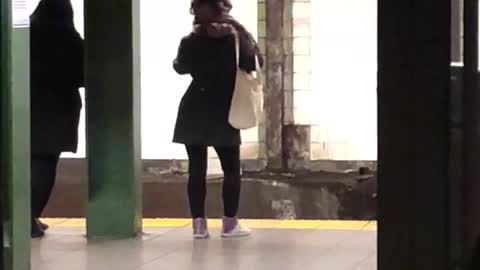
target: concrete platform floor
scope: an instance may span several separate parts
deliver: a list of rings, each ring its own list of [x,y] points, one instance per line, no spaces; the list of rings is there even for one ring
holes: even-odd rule
[[[208,240],[192,240],[190,226],[184,224],[180,227],[180,221],[169,222],[150,222],[144,227],[145,234],[137,239],[119,241],[97,242],[86,242],[84,229],[80,222],[55,222],[50,220],[49,223],[54,225],[43,240],[32,240],[32,270],[110,270],[156,270],[160,269],[173,270],[232,270],[236,269],[247,270],[288,270],[292,269],[311,270],[376,270],[376,231],[353,221],[349,226],[344,222],[339,223],[331,222],[296,222],[297,225],[281,226],[282,222],[276,223],[269,221],[255,221],[245,222],[253,225],[253,235],[248,238],[227,240],[219,238],[219,229],[214,220],[211,231],[212,237]]]

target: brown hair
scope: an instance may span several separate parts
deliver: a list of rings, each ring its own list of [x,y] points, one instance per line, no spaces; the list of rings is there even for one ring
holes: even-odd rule
[[[195,9],[200,6],[207,5],[213,8],[219,15],[223,13],[229,13],[233,7],[233,6],[230,0],[192,0],[191,3],[190,9],[190,13],[195,16]]]

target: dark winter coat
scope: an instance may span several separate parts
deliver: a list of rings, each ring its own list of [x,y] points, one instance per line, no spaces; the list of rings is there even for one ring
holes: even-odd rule
[[[192,33],[186,37],[182,39],[174,65],[176,72],[180,74],[191,74],[192,81],[180,103],[174,135],[173,142],[190,145],[225,146],[235,146],[241,144],[240,131],[232,127],[227,120],[235,84],[236,70],[235,40],[233,35],[229,35],[219,38],[213,38],[201,33]],[[240,45],[240,68],[249,72],[255,70],[255,51],[246,46]],[[241,44],[246,44],[242,39]]]
[[[73,26],[73,16],[66,21],[44,20],[39,13],[38,17],[32,15],[30,40],[31,56],[31,146],[32,154],[48,154],[66,152],[76,152],[78,141],[78,126],[82,104],[78,89],[84,85],[83,78],[83,41]]]

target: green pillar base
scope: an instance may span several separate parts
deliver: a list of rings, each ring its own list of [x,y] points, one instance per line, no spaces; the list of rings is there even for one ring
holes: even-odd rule
[[[89,185],[87,215],[87,238],[118,239],[134,237],[141,232],[142,206],[141,178],[140,111],[140,52],[139,1],[129,0],[85,0],[85,24],[87,69],[86,73],[87,149]]]
[[[9,270],[30,270],[30,108],[29,95],[30,91],[29,78],[29,33],[28,24],[20,24],[19,20],[12,24],[12,0],[0,0],[0,19],[1,23],[0,36],[1,41],[0,58],[1,65],[0,70],[1,85],[0,92],[0,152],[1,156],[0,163],[0,199],[2,231],[1,252],[2,259],[0,269]]]

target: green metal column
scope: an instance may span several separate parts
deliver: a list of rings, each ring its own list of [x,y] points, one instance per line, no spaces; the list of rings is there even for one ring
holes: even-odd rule
[[[123,239],[136,236],[141,230],[142,206],[141,178],[140,109],[140,26],[139,21],[140,1],[132,0],[85,0],[85,28],[87,69],[86,74],[87,143],[88,175],[89,179],[87,217],[87,234],[89,238]]]
[[[1,40],[0,67],[0,103],[0,149],[1,153],[0,166],[0,198],[2,238],[2,256],[0,269],[11,270],[25,270],[30,269],[30,138],[29,65],[29,19],[26,7],[26,1],[0,0],[0,19],[1,23],[0,36]]]

